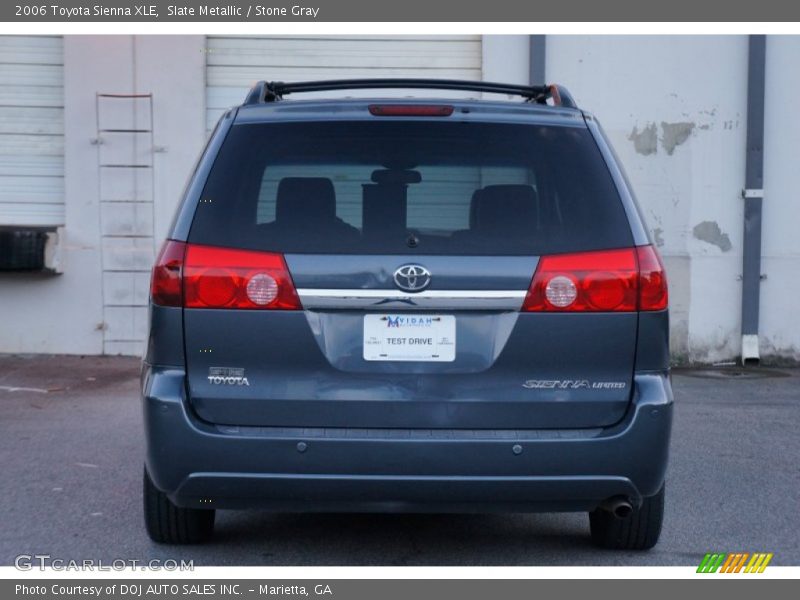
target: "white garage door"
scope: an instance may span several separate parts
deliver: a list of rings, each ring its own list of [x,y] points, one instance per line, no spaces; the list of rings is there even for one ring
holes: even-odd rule
[[[43,226],[55,226],[64,224],[64,162],[63,123],[64,119],[63,62],[63,39],[59,37],[35,36],[0,36],[0,225]]]
[[[274,37],[208,37],[207,45],[207,125],[210,130],[224,110],[241,102],[252,85],[258,80],[296,81],[345,78],[404,77],[480,80],[482,65],[481,36],[334,36],[304,36]],[[403,95],[409,92],[380,91],[381,95]],[[346,94],[353,96],[364,95],[364,92],[353,91]],[[304,93],[303,98],[314,97]]]

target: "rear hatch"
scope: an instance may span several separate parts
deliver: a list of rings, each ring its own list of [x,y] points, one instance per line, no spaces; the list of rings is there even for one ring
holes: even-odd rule
[[[184,276],[184,323],[189,399],[198,417],[216,424],[289,427],[496,429],[599,427],[620,421],[630,400],[637,329],[636,305],[626,305],[629,294],[632,236],[617,190],[593,138],[581,120],[555,125],[490,123],[450,118],[377,117],[354,121],[237,124],[232,127],[209,176],[190,231]],[[622,281],[605,300],[581,310],[557,305],[575,291],[563,277],[537,292],[531,284],[538,267],[569,278],[587,268]]]

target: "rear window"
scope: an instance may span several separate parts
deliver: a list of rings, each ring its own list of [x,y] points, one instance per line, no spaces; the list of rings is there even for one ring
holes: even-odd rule
[[[530,255],[632,246],[632,237],[619,196],[604,161],[589,131],[574,127],[484,123],[378,120],[353,122],[258,124],[235,125],[229,132],[210,173],[192,225],[189,242],[288,253]]]

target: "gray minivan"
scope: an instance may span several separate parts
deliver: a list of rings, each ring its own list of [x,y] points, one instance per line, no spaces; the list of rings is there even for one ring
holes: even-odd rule
[[[222,116],[191,178],[152,274],[149,341],[143,366],[142,389],[147,447],[144,478],[145,522],[152,540],[169,543],[195,543],[211,536],[216,509],[261,508],[275,511],[588,512],[593,542],[608,548],[647,549],[657,542],[661,529],[672,407],[669,368],[667,286],[663,267],[620,165],[594,116],[579,109],[562,86],[520,86],[464,81],[380,79],[256,84],[243,104]],[[283,100],[291,93],[370,88],[442,89],[515,95],[524,101],[402,98]]]

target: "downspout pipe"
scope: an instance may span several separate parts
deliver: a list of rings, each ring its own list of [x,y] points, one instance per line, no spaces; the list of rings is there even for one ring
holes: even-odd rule
[[[530,85],[542,85],[547,84],[545,71],[546,57],[546,35],[531,35],[529,47],[529,60],[530,68],[529,81]]]
[[[745,184],[742,194],[744,199],[743,271],[742,276],[742,336],[741,359],[743,366],[758,365],[760,361],[759,346],[759,313],[761,274],[761,245],[763,186],[764,125],[765,99],[766,35],[749,35],[748,68],[747,115]]]

